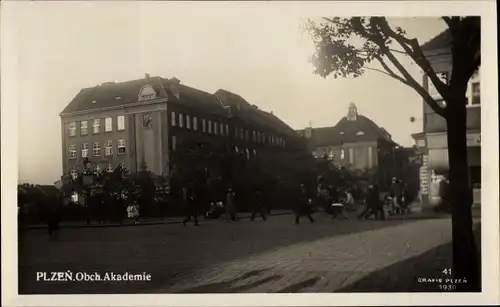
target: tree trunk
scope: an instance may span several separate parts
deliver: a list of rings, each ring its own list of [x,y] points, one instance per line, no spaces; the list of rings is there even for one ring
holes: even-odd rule
[[[480,291],[480,277],[479,262],[473,230],[473,223],[471,210],[472,202],[472,191],[469,178],[469,171],[467,157],[467,147],[466,138],[467,130],[466,119],[465,94],[463,98],[459,98],[449,105],[449,115],[447,118],[447,127],[449,166],[449,176],[451,191],[452,225],[453,249],[453,274],[454,278],[466,279],[466,284],[457,284],[457,291]]]

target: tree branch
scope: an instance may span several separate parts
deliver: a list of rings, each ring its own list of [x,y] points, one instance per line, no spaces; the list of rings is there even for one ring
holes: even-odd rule
[[[420,47],[419,43],[417,39],[409,39],[393,31],[384,17],[371,18],[375,21],[373,24],[374,26],[378,26],[382,32],[386,33],[389,36],[397,41],[429,78],[436,88],[442,97],[447,101],[450,97],[450,87],[444,83],[438,78],[436,73],[427,59],[423,53]]]
[[[426,89],[424,89],[422,85],[413,78],[413,77],[392,53],[385,44],[385,43],[381,37],[382,36],[374,35],[372,37],[373,42],[378,45],[383,53],[391,62],[401,74],[406,82],[406,84],[415,89],[436,113],[446,118],[446,108],[442,108],[430,95]],[[372,33],[378,33],[377,29],[383,32],[383,28],[378,27],[378,25],[374,17],[370,22],[373,29]],[[408,48],[404,42],[401,44]],[[439,80],[435,74],[434,73],[434,77]]]

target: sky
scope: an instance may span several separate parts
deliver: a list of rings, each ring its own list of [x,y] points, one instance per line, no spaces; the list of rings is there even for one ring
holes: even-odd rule
[[[315,76],[309,60],[315,46],[302,29],[303,21],[319,16],[304,15],[296,10],[281,9],[277,6],[266,6],[262,10],[243,9],[243,5],[227,5],[223,10],[218,6],[196,9],[191,5],[160,2],[96,2],[20,2],[4,4],[2,15],[7,28],[3,34],[3,43],[9,44],[10,66],[9,82],[14,101],[18,106],[18,159],[19,181],[50,185],[62,175],[60,122],[59,113],[82,88],[94,86],[109,81],[123,81],[141,78],[148,72],[151,76],[177,77],[183,84],[213,93],[221,88],[238,94],[265,111],[272,111],[294,129],[302,129],[311,123],[313,127],[333,126],[346,114],[349,103],[355,103],[359,113],[368,117],[387,130],[400,145],[409,146],[415,144],[410,134],[422,131],[422,99],[410,88],[377,72],[369,71],[360,78],[332,79]],[[403,27],[409,35],[424,43],[445,29],[445,24],[437,17],[391,19],[391,23]],[[421,74],[418,68],[405,62],[408,70],[420,81]],[[418,119],[410,123],[411,116]]]

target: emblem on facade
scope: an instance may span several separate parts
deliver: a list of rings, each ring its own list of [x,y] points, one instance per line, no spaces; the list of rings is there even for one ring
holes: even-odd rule
[[[143,113],[143,127],[146,128],[151,128],[152,124],[152,119],[150,114],[149,113],[145,113],[144,115]]]

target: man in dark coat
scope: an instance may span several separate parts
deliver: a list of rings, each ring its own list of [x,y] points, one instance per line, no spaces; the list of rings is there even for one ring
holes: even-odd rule
[[[194,220],[194,224],[195,226],[199,226],[198,217],[197,218],[198,210],[198,200],[195,194],[195,193],[194,189],[192,185],[188,185],[188,187],[185,187],[182,192],[183,199],[183,203],[185,207],[186,213],[186,217],[183,222],[184,226],[186,226],[186,223],[191,220],[192,217]]]
[[[251,221],[254,221],[256,214],[259,213],[264,221],[266,221],[266,214],[267,212],[266,207],[264,203],[264,197],[262,192],[260,188],[258,186],[255,190],[254,195],[254,200],[252,206],[252,210]]]
[[[367,219],[374,214],[376,219],[385,219],[385,214],[383,210],[383,206],[379,198],[379,191],[377,185],[370,185],[367,196],[366,201],[366,207],[359,216],[359,220],[363,218]]]
[[[311,223],[314,223],[314,219],[311,215],[312,211],[312,200],[309,196],[305,187],[306,186],[302,184],[300,187],[299,195],[297,204],[296,213],[295,223],[298,224],[300,223],[300,217],[305,215],[309,219]]]

